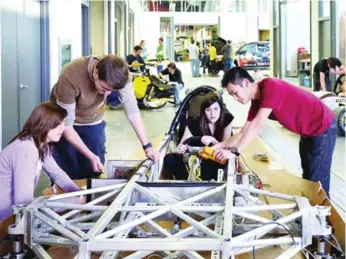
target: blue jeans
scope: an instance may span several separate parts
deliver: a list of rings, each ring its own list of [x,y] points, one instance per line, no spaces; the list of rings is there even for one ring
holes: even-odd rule
[[[184,99],[183,96],[183,91],[184,85],[182,84],[177,84],[175,87],[175,94],[174,96],[175,104],[180,104],[183,100]]]
[[[301,160],[301,164],[303,171],[303,178],[315,182],[321,182],[323,188],[329,197],[330,178],[331,170],[332,158],[335,146],[337,131],[336,126],[336,122],[337,121],[333,120],[332,124],[325,132],[318,136],[308,137],[301,137],[299,144],[299,149]]]
[[[58,165],[69,175],[71,179],[78,179],[93,178],[99,176],[100,174],[93,171],[90,161],[86,157],[80,153],[69,143],[68,143],[63,136],[60,141],[54,145],[53,156]],[[105,154],[106,150],[105,145],[106,141],[105,128],[106,124],[104,120],[102,123],[96,125],[84,126],[74,126],[74,128],[82,140],[85,144],[95,155],[99,156],[102,164],[106,163],[105,162]]]
[[[107,103],[112,107],[116,107],[121,104],[121,102],[119,98],[118,91],[112,91],[107,97]]]
[[[226,72],[230,69],[232,68],[232,60],[231,59],[228,59],[224,60],[224,72]]]
[[[163,64],[162,66],[161,64],[157,66],[157,73],[161,73],[159,72],[163,71]]]
[[[192,77],[198,77],[199,75],[199,59],[191,59],[190,62],[191,63]]]

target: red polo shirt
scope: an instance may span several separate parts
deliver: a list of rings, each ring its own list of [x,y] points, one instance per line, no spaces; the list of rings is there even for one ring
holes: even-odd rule
[[[261,94],[260,95],[260,100],[251,100],[251,106],[248,115],[248,121],[252,121],[260,108],[271,108],[272,110],[269,119],[277,121],[285,127],[293,132],[305,137],[320,135],[329,128],[335,116],[334,114],[321,100],[311,93],[282,80],[273,78],[267,78],[257,83]]]

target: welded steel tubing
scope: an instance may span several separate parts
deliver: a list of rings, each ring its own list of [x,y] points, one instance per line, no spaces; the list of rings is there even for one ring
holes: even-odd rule
[[[40,237],[38,238],[34,238],[33,241],[35,243],[49,245],[66,246],[74,246],[78,245],[78,242],[74,242],[68,239],[64,238],[44,238]]]
[[[37,211],[33,211],[35,217],[36,217],[42,221],[46,224],[50,226],[65,236],[71,239],[72,240],[77,241],[81,238],[69,230],[61,226],[57,223],[53,221],[49,218],[36,210]]]
[[[107,199],[118,193],[120,190],[118,189],[113,191],[112,191],[101,196],[85,204],[86,205],[94,205]],[[62,217],[66,219],[71,217],[81,212],[79,211],[81,210],[73,210],[63,215]]]
[[[46,205],[46,207],[51,208],[55,208],[68,209],[86,211],[104,211],[108,208],[107,206],[93,205],[74,204],[58,203],[52,203],[48,202]]]
[[[247,191],[251,193],[261,194],[264,195],[276,198],[287,200],[295,201],[295,197],[279,193],[275,193],[270,191],[263,190],[250,187],[248,187],[240,185],[233,184],[233,188],[236,192],[238,190]]]
[[[259,238],[275,228],[277,228],[279,224],[274,223],[272,224],[268,224],[255,229],[245,233],[233,238],[233,244],[236,244],[244,242],[248,242],[248,239],[254,237],[255,235],[258,239]],[[308,211],[298,211],[283,217],[275,221],[275,222],[279,223],[284,224],[296,219],[296,218],[301,217],[304,213],[305,212],[306,213]]]
[[[116,198],[95,224],[95,226],[87,233],[86,238],[90,238],[95,236],[101,233],[109,223],[116,214],[117,214],[118,210],[132,192],[134,184],[140,178],[142,174],[145,174],[146,170],[152,165],[152,161],[146,161],[140,168],[133,176],[131,179],[122,190]]]
[[[108,238],[122,231],[133,227],[141,224],[145,222],[150,219],[153,219],[162,215],[170,211],[170,205],[169,207],[168,205],[161,209],[144,216],[138,219],[136,219],[131,222],[125,223],[111,230],[105,232],[96,236],[95,238],[99,240],[100,239]]]
[[[188,216],[182,212],[178,210],[174,209],[171,210],[171,211],[180,218],[184,220],[196,228],[202,231],[208,235],[213,238],[221,238],[221,236],[212,230],[205,226],[201,224],[197,221]]]
[[[259,211],[278,210],[291,209],[293,209],[297,207],[297,204],[293,203],[289,203],[291,204],[278,204],[268,205],[250,206],[239,206],[233,207],[233,211],[236,212],[250,211],[254,212]]]
[[[202,251],[221,250],[222,246],[222,241],[215,239],[207,239],[203,238],[199,239],[193,238],[179,239],[178,241],[176,237],[162,239],[160,238],[151,238],[147,239],[139,238],[132,238],[131,241],[122,239],[106,239],[104,240],[96,239],[89,240],[88,244],[89,248],[89,251],[101,252],[106,251],[147,251],[173,251],[177,250],[182,251]]]
[[[92,189],[84,190],[73,192],[68,193],[60,194],[50,197],[48,201],[51,202],[57,200],[74,197],[79,196],[81,196],[96,193],[109,191],[113,191],[117,189],[120,189],[126,185],[128,183],[118,183],[120,184],[116,184],[108,186],[94,188]]]

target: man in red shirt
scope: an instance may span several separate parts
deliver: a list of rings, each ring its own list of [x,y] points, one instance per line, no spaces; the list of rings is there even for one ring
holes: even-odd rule
[[[336,126],[333,112],[316,97],[314,95],[287,82],[276,78],[266,78],[256,83],[246,70],[239,67],[235,67],[228,71],[224,76],[222,80],[222,87],[226,88],[229,94],[233,96],[235,100],[243,104],[247,104],[251,100],[251,105],[246,123],[238,133],[229,139],[214,146],[217,150],[217,159],[229,159],[240,154],[249,143],[254,140],[265,123],[267,119],[276,120],[286,128],[295,133],[301,135],[299,146],[301,161],[303,172],[303,178],[313,181],[320,181],[325,191],[329,196],[330,172],[332,159],[336,138]],[[230,147],[230,151],[225,149]]]

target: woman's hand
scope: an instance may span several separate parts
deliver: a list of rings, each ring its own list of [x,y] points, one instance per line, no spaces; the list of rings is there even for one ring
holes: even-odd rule
[[[201,138],[201,142],[206,146],[208,146],[210,144],[216,144],[218,143],[216,139],[214,137],[210,136],[204,136]]]
[[[179,144],[176,149],[175,152],[176,153],[181,154],[185,153],[187,149],[187,145],[181,144]]]

